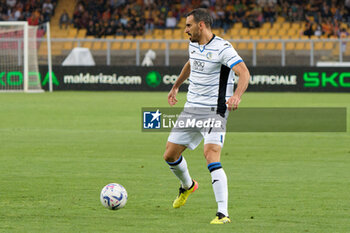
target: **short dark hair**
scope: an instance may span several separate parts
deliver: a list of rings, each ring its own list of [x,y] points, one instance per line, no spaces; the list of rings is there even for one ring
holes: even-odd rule
[[[207,27],[211,28],[211,26],[213,23],[213,19],[210,14],[208,10],[204,8],[197,8],[188,13],[186,16],[187,17],[191,15],[193,15],[194,19],[194,21],[198,23],[198,22],[203,21]]]

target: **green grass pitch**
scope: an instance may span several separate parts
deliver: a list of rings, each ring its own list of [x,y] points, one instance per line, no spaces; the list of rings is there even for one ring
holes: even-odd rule
[[[194,151],[184,152],[192,176],[199,182],[199,188],[189,199],[186,205],[179,209],[172,209],[172,201],[177,195],[179,183],[169,170],[162,158],[168,133],[141,133],[141,107],[167,107],[167,92],[56,92],[42,94],[0,93],[0,232],[193,232],[240,232],[244,233],[259,232],[327,232],[350,232],[350,113],[350,94],[254,93],[245,93],[240,107],[348,107],[348,133],[228,133],[222,153],[222,163],[229,180],[229,212],[233,223],[220,226],[209,225],[216,212],[216,205],[208,171],[202,154],[203,143]],[[128,190],[129,200],[124,209],[112,211],[106,209],[100,204],[99,196],[102,186],[112,182],[121,183]],[[178,106],[183,106],[186,93],[180,93]]]

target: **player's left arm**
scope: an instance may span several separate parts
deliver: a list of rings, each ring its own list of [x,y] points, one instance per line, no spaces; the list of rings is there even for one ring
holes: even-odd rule
[[[243,61],[239,63],[232,67],[233,71],[237,74],[239,78],[238,82],[237,87],[233,95],[228,99],[226,103],[228,107],[229,111],[237,109],[239,104],[241,100],[241,97],[246,90],[248,86],[250,78],[250,74],[248,69],[244,62]]]

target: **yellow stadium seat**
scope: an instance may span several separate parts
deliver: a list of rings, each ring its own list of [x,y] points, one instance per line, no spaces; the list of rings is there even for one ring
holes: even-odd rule
[[[164,31],[161,29],[154,29],[153,33],[154,37],[155,38],[159,39],[163,39],[164,37]]]
[[[293,42],[287,42],[285,45],[285,49],[288,50],[294,50],[295,48],[295,43]]]
[[[311,48],[311,46],[309,42],[306,42],[304,45],[304,50],[310,50]]]
[[[251,50],[253,49],[253,45],[252,43],[244,42],[240,42],[239,44],[238,42],[237,49],[240,50]]]
[[[300,23],[292,23],[291,26],[292,29],[297,30],[301,29],[302,27]]]
[[[55,49],[59,50],[63,49],[63,47],[64,43],[60,42],[51,42],[51,49]]]
[[[146,50],[150,49],[151,45],[151,42],[142,42],[140,48],[141,46],[141,50]]]
[[[153,39],[153,34],[144,34],[143,38],[146,39]]]
[[[240,22],[238,22],[234,24],[234,28],[239,29],[243,28],[243,24]]]
[[[150,49],[154,50],[158,50],[160,47],[160,42],[152,42],[150,45]]]
[[[282,23],[276,22],[275,22],[272,27],[273,28],[277,30],[281,28]]]
[[[123,50],[127,50],[131,49],[131,42],[123,42],[121,46],[122,51]]]
[[[212,29],[213,34],[218,35],[219,36],[223,34],[222,32],[224,31],[221,29]]]
[[[92,47],[93,42],[89,41],[85,41],[87,42],[82,42],[82,47],[91,49]]]
[[[230,34],[231,38],[235,38],[239,37],[239,31],[241,31],[237,28],[231,28],[229,32],[229,36]]]
[[[282,43],[275,43],[275,50],[282,50]]]
[[[332,42],[325,42],[324,45],[324,49],[327,50],[332,50],[334,47],[334,43]]]
[[[248,29],[246,28],[242,28],[239,33],[241,37],[242,36],[243,37],[244,36],[248,36]]]
[[[296,42],[295,49],[298,50],[304,50],[305,44],[305,42]]]
[[[82,47],[92,49],[93,42],[91,41],[86,41],[81,43]],[[94,39],[94,37],[92,36],[87,36],[87,39]]]
[[[54,38],[66,38],[68,35],[68,30],[63,30],[59,29],[55,30],[51,29],[51,36]]]
[[[276,43],[274,42],[268,42],[266,48],[266,50],[275,50],[276,48]]]
[[[254,29],[250,29],[248,34],[249,34],[250,37],[257,36],[258,34],[258,30]]]
[[[94,42],[92,48],[94,50],[101,50],[102,48],[102,43],[104,42],[96,41],[98,42]]]
[[[314,49],[317,50],[323,50],[324,49],[323,46],[323,42],[314,42]]]
[[[185,35],[184,31],[181,29],[174,29],[173,34],[173,39],[183,39]]]
[[[278,37],[283,40],[287,40],[291,38],[287,35],[282,36]]]
[[[160,48],[161,50],[165,50],[166,48],[166,43],[160,43]]]
[[[176,42],[172,42],[174,43],[170,43],[170,50],[178,50],[180,48],[180,44]]]
[[[266,30],[271,28],[273,26],[269,23],[265,23],[262,25],[262,29],[266,29]]]
[[[265,50],[267,46],[267,43],[265,42],[261,42],[257,43],[257,48],[256,46],[257,50]]]
[[[102,42],[102,48],[100,49],[104,50],[107,50],[107,46],[108,42]],[[111,44],[110,47],[111,49]]]
[[[130,49],[132,50],[136,50],[137,44],[136,42],[131,42]]]
[[[287,30],[285,29],[281,29],[279,30],[278,30],[277,34],[281,39],[282,36],[286,36],[287,34]]]
[[[86,36],[86,31],[88,30],[84,29],[80,29],[79,31],[78,29],[77,38],[85,38]]]
[[[71,50],[73,47],[73,43],[71,42],[64,42],[63,49],[66,50]]]
[[[267,29],[265,28],[261,28],[260,30],[259,28],[258,34],[260,37],[260,38],[268,36],[267,35]]]
[[[68,33],[68,38],[75,38],[77,34],[77,31],[79,31],[75,28],[71,28]]]
[[[290,23],[285,22],[285,23],[282,24],[282,29],[289,30],[291,27]]]
[[[181,42],[180,45],[179,49],[184,50],[188,50],[189,43],[187,42]]]
[[[122,45],[122,42],[120,41],[114,41],[113,43],[112,41],[111,48],[113,50],[117,50],[121,49]],[[119,40],[123,39],[123,36],[117,36],[114,38]]]
[[[295,29],[290,28],[290,29],[287,30],[287,35],[290,37],[294,37],[297,33]]]
[[[285,18],[281,16],[278,16],[276,22],[280,22],[281,23],[285,22]]]
[[[122,42],[112,42],[111,47],[112,50],[117,50],[121,49],[121,46]]]
[[[274,28],[270,28],[272,29],[268,30],[268,36],[272,37],[277,35],[277,32],[278,30]]]
[[[164,29],[164,38],[167,39],[173,39],[173,30],[171,29]]]

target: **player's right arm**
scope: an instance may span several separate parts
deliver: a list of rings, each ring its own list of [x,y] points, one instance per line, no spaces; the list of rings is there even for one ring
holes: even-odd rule
[[[176,104],[177,102],[176,96],[178,92],[179,88],[184,81],[189,77],[190,73],[190,61],[188,61],[184,66],[179,76],[175,82],[173,86],[168,95],[168,102],[170,106],[172,106]]]

